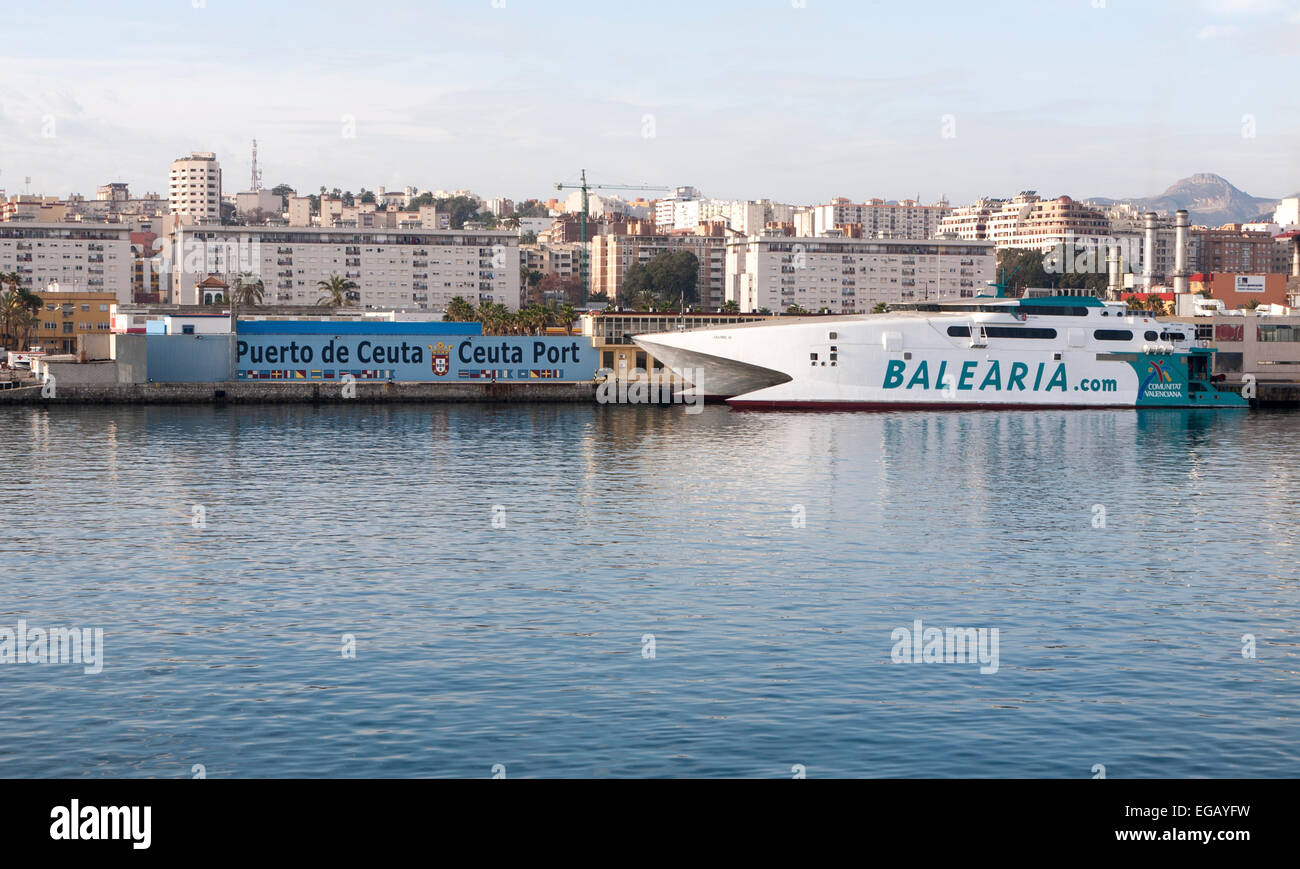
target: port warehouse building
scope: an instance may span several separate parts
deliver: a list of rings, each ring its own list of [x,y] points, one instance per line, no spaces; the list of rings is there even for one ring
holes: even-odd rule
[[[580,336],[484,336],[479,322],[403,321],[368,318],[334,319],[239,319],[232,330],[230,314],[207,311],[178,311],[84,342],[79,362],[76,357],[50,357],[41,364],[63,384],[215,383],[244,380],[341,382],[346,380],[462,383],[489,381],[589,381],[594,378],[598,356],[590,341]]]

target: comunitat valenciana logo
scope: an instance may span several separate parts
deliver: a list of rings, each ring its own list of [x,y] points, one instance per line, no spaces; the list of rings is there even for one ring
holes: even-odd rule
[[[1172,373],[1165,368],[1169,364],[1167,360],[1149,360],[1147,364],[1146,376],[1142,384],[1142,394],[1150,396],[1178,396],[1182,394],[1183,385],[1175,381]]]

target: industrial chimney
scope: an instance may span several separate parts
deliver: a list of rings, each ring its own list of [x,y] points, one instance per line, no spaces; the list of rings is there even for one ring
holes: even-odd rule
[[[1143,284],[1146,291],[1151,292],[1154,286],[1156,247],[1156,224],[1157,216],[1155,212],[1147,212],[1145,216],[1145,231],[1143,257]]]
[[[1121,290],[1120,281],[1121,268],[1120,263],[1120,249],[1118,245],[1110,244],[1107,248],[1108,290],[1111,299],[1119,299]]]
[[[1175,215],[1175,259],[1173,283],[1174,294],[1184,294],[1188,292],[1187,256],[1188,238],[1188,214],[1187,210],[1179,209]]]
[[[1300,233],[1292,237],[1293,249],[1291,275],[1300,279]]]

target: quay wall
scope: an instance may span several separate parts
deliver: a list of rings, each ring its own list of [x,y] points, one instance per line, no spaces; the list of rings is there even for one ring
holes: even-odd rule
[[[323,403],[426,403],[430,402],[595,403],[596,384],[592,382],[456,382],[452,383],[420,382],[354,382],[354,397],[344,397],[344,384],[337,382],[294,382],[227,381],[194,383],[90,384],[57,384],[52,397],[43,397],[41,385],[0,389],[0,404],[196,404]]]

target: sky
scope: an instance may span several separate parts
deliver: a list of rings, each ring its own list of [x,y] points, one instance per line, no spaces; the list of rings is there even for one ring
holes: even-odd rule
[[[651,2],[532,0],[334,2],[330,0],[144,0],[128,4],[45,0],[4,9],[0,61],[0,188],[7,193],[86,194],[108,181],[127,181],[134,195],[165,192],[169,162],[193,150],[216,151],[226,193],[249,188],[250,140],[257,138],[265,186],[369,188],[471,189],[483,197],[548,198],[585,168],[591,183],[698,187],[706,196],[813,204],[834,197],[969,201],[1032,189],[1046,196],[1149,197],[1193,172],[1216,172],[1253,196],[1279,197],[1300,191],[1300,0],[658,0]]]

